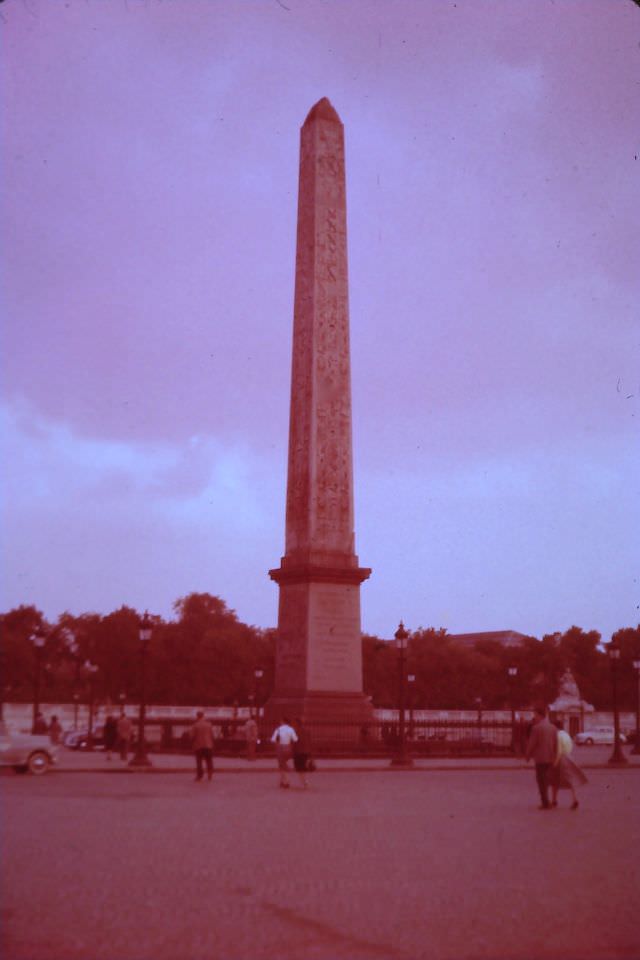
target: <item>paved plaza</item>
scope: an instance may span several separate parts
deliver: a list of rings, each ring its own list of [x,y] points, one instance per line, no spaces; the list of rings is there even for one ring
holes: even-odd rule
[[[221,770],[211,783],[194,783],[191,772],[107,775],[100,771],[55,772],[40,778],[3,773],[0,777],[3,819],[2,954],[4,960],[369,960],[608,960],[640,957],[637,917],[640,770],[591,769],[578,812],[569,811],[567,794],[561,794],[562,808],[548,812],[538,811],[533,772],[519,765],[508,768],[399,771],[319,770],[309,789],[278,790],[275,771],[236,775]]]

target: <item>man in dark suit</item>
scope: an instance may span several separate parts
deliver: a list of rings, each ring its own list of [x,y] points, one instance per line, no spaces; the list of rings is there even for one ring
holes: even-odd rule
[[[545,706],[539,706],[535,709],[533,725],[528,741],[525,756],[527,762],[531,759],[535,761],[536,778],[541,800],[540,809],[546,810],[551,809],[548,796],[548,782],[549,772],[556,759],[557,751],[557,728],[547,719]]]
[[[213,758],[214,740],[212,727],[210,722],[205,719],[203,711],[198,711],[196,721],[191,728],[192,747],[196,758],[196,775],[195,779],[199,781],[203,779],[204,765],[206,764],[208,781],[212,779],[213,771]]]

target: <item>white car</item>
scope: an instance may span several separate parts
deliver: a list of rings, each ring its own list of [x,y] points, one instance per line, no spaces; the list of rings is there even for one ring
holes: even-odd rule
[[[48,736],[9,732],[5,723],[0,720],[0,766],[12,766],[17,773],[29,772],[36,775],[44,774],[50,767],[57,762],[57,748],[51,744]]]
[[[615,735],[613,726],[596,726],[576,734],[574,740],[577,745],[613,744]],[[619,736],[620,743],[626,743],[626,738],[621,732]]]

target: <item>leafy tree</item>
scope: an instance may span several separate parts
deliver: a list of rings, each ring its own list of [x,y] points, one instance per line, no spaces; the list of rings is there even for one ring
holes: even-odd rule
[[[613,634],[612,639],[620,649],[620,656],[618,672],[618,685],[621,709],[634,710],[636,705],[638,677],[633,665],[633,661],[640,659],[640,624],[634,628],[630,627],[620,629]]]
[[[495,642],[480,641],[471,649],[452,640],[445,630],[420,627],[408,639],[407,671],[417,676],[411,690],[414,707],[438,709],[476,709],[478,697],[485,709],[509,708],[512,693],[517,709],[538,701],[553,702],[564,670],[570,667],[584,698],[600,709],[611,709],[611,669],[598,632],[572,626],[568,631],[546,635],[540,640],[527,636],[518,647],[505,647]],[[273,687],[276,633],[243,623],[221,598],[207,593],[192,593],[175,601],[173,621],[154,616],[147,663],[147,698],[152,703],[211,704],[246,704],[255,692],[255,669],[263,670],[258,699],[264,703]],[[4,698],[24,702],[33,697],[36,658],[31,636],[39,629],[47,635],[42,657],[41,699],[70,701],[75,693],[85,702],[89,695],[89,680],[85,666],[88,660],[99,668],[92,682],[95,700],[116,703],[123,692],[129,700],[139,697],[140,671],[139,613],[126,605],[108,615],[64,613],[51,625],[34,605],[23,605],[0,615],[0,661]],[[376,706],[396,707],[398,703],[398,656],[395,644],[367,634],[362,639],[364,687]],[[618,666],[620,704],[623,709],[635,708],[636,678],[631,661],[640,655],[640,626],[620,628],[612,637],[622,651]],[[509,687],[508,666],[519,668],[513,686]]]
[[[22,605],[0,616],[0,663],[4,700],[28,701],[32,698],[35,672],[35,652],[30,638],[37,630],[45,630],[46,624],[41,612],[34,606]]]
[[[195,704],[246,703],[254,693],[256,668],[262,669],[265,675],[262,682],[262,697],[273,681],[274,639],[273,631],[262,631],[239,621],[235,612],[227,607],[224,600],[206,593],[193,593],[173,604],[179,619],[163,626],[159,633],[155,662],[154,685],[157,700]]]
[[[394,648],[389,642],[372,635],[363,635],[362,642],[363,668],[363,688],[366,695],[370,696],[375,706],[397,706],[397,678],[396,656]]]

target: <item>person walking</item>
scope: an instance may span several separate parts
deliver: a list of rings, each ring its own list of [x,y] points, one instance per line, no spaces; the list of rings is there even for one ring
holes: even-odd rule
[[[250,716],[244,726],[244,731],[246,743],[246,759],[249,761],[254,761],[256,757],[256,753],[258,738],[258,726],[256,720]]]
[[[199,781],[203,779],[205,763],[207,770],[207,779],[211,781],[213,773],[213,760],[214,738],[211,723],[205,719],[203,711],[198,711],[196,721],[191,728],[192,747],[196,761],[196,773],[195,780]]]
[[[103,731],[104,747],[107,760],[111,761],[111,754],[116,745],[118,737],[118,726],[114,717],[110,713],[106,716]]]
[[[558,734],[557,728],[547,719],[547,711],[545,706],[539,706],[535,708],[533,722],[526,749],[525,758],[526,762],[533,758],[535,765],[536,780],[541,800],[540,809],[547,810],[552,808],[548,796],[549,778],[549,772],[556,758]]]
[[[280,777],[279,782],[280,787],[286,789],[290,787],[288,776],[288,762],[292,755],[292,746],[296,743],[298,738],[296,732],[291,725],[289,719],[285,716],[278,727],[274,731],[270,741],[276,744],[276,755]]]
[[[299,777],[301,784],[304,789],[308,789],[307,773],[310,768],[311,756],[311,737],[309,732],[303,723],[302,719],[299,716],[294,722],[295,731],[297,735],[297,739],[293,745],[293,762],[294,768]]]
[[[583,772],[569,756],[573,748],[573,742],[570,736],[564,729],[563,721],[557,721],[556,726],[558,730],[556,758],[549,773],[549,781],[552,791],[552,798],[551,803],[552,807],[557,807],[557,798],[559,789],[570,789],[573,800],[570,810],[576,810],[579,805],[575,788],[588,782]]]
[[[42,712],[38,712],[33,726],[33,735],[47,735],[49,731],[46,720]]]
[[[57,746],[60,742],[62,731],[62,727],[58,719],[57,715],[53,715],[51,719],[48,732],[51,744]]]
[[[130,742],[132,737],[133,729],[133,725],[131,720],[123,710],[117,722],[117,736],[119,747],[121,760],[127,761]]]

